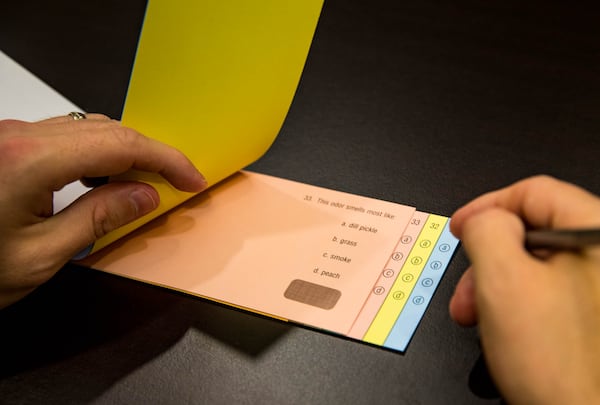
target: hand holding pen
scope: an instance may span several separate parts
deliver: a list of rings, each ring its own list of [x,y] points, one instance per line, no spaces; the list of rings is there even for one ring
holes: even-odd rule
[[[483,195],[457,211],[451,219],[451,231],[461,240],[471,263],[458,285],[450,303],[450,315],[460,325],[479,325],[482,348],[492,376],[502,393],[510,404],[600,403],[600,247],[596,244],[582,244],[581,237],[594,239],[589,229],[600,226],[600,199],[578,187],[549,177],[541,176],[524,180],[506,188]],[[545,230],[541,233],[526,233],[526,229]],[[536,254],[535,249],[541,248],[547,251],[542,255]],[[548,233],[552,228],[563,231]],[[572,229],[587,229],[582,233]]]

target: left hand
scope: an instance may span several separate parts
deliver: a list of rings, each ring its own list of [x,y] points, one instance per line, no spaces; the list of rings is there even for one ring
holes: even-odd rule
[[[61,212],[53,216],[53,193],[71,182],[87,178],[116,175],[132,169],[158,173],[180,190],[197,193],[206,187],[206,181],[185,156],[174,148],[153,140],[102,115],[90,113],[86,119],[76,121],[67,116],[31,123],[13,120],[0,121],[0,308],[15,302],[49,279],[78,252],[105,234],[154,210],[159,204],[159,195],[151,185],[138,182],[113,182],[93,189]]]

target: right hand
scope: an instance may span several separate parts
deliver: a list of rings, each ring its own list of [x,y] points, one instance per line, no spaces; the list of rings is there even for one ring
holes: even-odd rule
[[[547,177],[541,176],[524,180],[506,188],[481,196],[457,211],[451,219],[451,230],[462,242],[471,264],[459,282],[450,304],[451,317],[458,323],[466,326],[478,323],[483,351],[491,374],[498,387],[510,404],[585,404],[600,403],[600,246],[589,247],[577,252],[556,252],[543,257],[534,255],[524,248],[525,228],[583,228],[600,227],[600,199],[576,186]]]

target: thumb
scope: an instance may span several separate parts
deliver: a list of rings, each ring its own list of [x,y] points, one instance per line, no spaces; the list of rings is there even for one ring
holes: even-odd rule
[[[45,234],[52,236],[48,242],[52,245],[51,250],[57,254],[70,257],[103,236],[112,231],[149,213],[159,206],[160,197],[154,188],[148,184],[136,182],[114,182],[96,188],[85,194],[68,207],[45,222],[50,231]]]
[[[462,276],[456,286],[452,297],[449,304],[449,312],[452,319],[459,324],[463,326],[472,326],[477,324],[477,311],[475,297],[475,282],[472,268],[468,268]]]

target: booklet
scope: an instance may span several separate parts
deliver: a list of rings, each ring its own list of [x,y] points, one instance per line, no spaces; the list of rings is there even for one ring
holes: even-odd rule
[[[119,275],[210,299],[270,316],[299,323],[398,351],[404,351],[416,328],[457,246],[457,240],[449,233],[447,217],[418,211],[413,207],[350,194],[247,171],[241,171],[84,260],[85,265]]]
[[[184,151],[206,177],[211,188],[197,195],[176,191],[159,176],[133,171],[114,179],[140,180],[154,185],[161,197],[161,205],[155,212],[102,238],[89,248],[92,254],[81,262],[96,269],[183,292],[398,351],[405,351],[459,243],[448,231],[448,217],[419,211],[414,207],[340,192],[242,170],[265,153],[278,133],[293,98],[321,10],[322,0],[302,0],[287,2],[268,0],[216,2],[181,0],[153,0],[149,2],[123,114],[123,123]],[[27,101],[43,95],[47,105],[78,110],[58,94],[0,53],[0,68],[25,85],[23,108],[13,118],[38,119],[58,113],[33,109]],[[87,189],[75,183],[55,195],[57,212]]]

